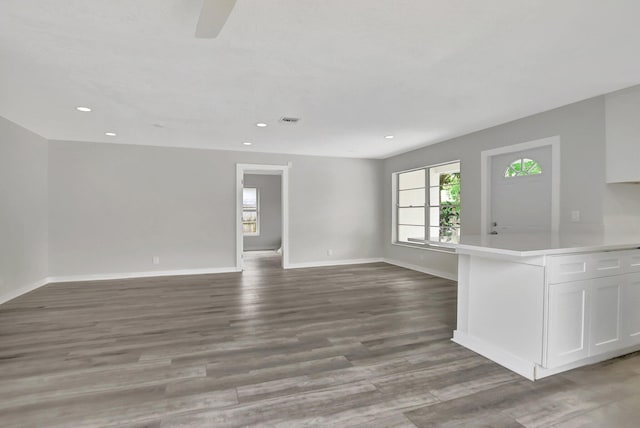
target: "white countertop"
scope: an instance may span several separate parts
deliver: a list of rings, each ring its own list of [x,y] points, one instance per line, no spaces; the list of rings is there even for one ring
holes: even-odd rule
[[[640,235],[636,234],[621,235],[592,233],[572,234],[544,233],[506,233],[497,235],[465,235],[461,236],[458,243],[446,242],[419,241],[427,245],[454,248],[458,253],[477,252],[522,257],[585,252],[630,249],[640,247]]]

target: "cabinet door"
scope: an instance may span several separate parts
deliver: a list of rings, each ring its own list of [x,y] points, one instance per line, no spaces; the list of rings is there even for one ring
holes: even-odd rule
[[[606,122],[605,130],[606,134],[606,175],[607,183],[630,182],[640,181],[640,170],[635,160],[640,152],[640,146],[637,142],[640,138],[640,121],[638,121],[638,111],[640,111],[640,88],[634,87],[605,96]]]
[[[625,275],[626,279],[622,292],[622,333],[624,337],[624,345],[630,346],[640,344],[640,273],[634,273]]]
[[[588,349],[586,332],[588,324],[587,313],[588,296],[587,292],[589,281],[578,281],[576,282],[553,284],[549,285],[549,313],[547,359],[546,367],[551,368],[556,367],[588,357]]]
[[[591,356],[615,350],[621,347],[623,340],[621,332],[621,296],[624,285],[627,280],[627,275],[619,275],[610,277],[601,278],[590,281],[590,293],[589,297],[590,303],[589,354]]]

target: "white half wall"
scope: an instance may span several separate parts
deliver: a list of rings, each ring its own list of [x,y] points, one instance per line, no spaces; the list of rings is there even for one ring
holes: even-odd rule
[[[48,272],[47,245],[48,226],[47,221],[47,155],[48,149],[47,140],[5,119],[0,117],[0,303],[45,283]]]
[[[340,260],[381,258],[382,247],[379,227],[382,222],[380,182],[382,161],[237,152],[80,142],[51,141],[49,150],[50,219],[50,277],[62,277],[118,273],[227,268],[235,267],[235,180],[237,163],[293,165],[290,171],[290,263],[326,262]],[[160,264],[153,265],[153,256],[159,257]]]

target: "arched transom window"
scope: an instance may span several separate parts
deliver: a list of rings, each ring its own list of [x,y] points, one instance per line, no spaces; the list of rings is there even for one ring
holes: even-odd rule
[[[507,167],[504,173],[504,177],[528,176],[533,175],[541,174],[542,170],[539,164],[535,161],[531,159],[526,158],[522,158],[514,161]]]

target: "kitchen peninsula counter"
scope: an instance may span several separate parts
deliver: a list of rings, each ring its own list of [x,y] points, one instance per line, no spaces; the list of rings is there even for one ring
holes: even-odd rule
[[[424,243],[454,248],[458,256],[458,295],[457,328],[454,332],[454,341],[530,379],[534,380],[567,370],[640,350],[640,236],[628,235],[532,234],[473,235],[463,236],[458,243]]]

